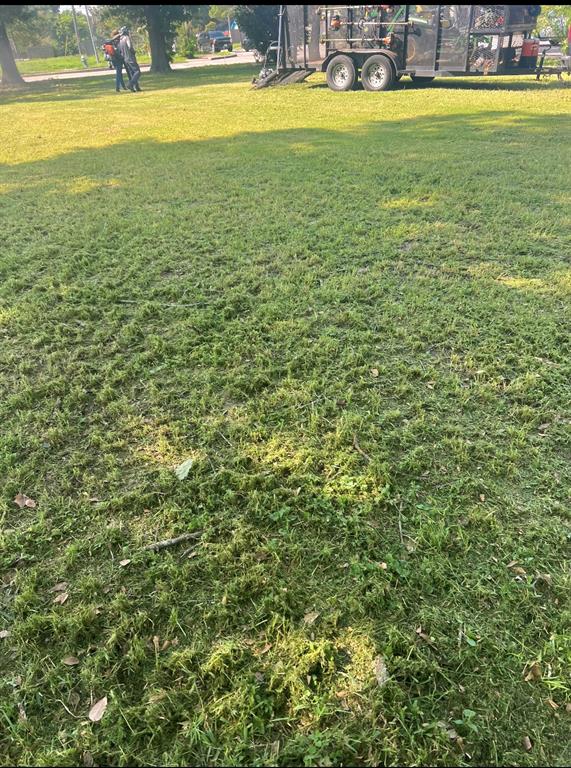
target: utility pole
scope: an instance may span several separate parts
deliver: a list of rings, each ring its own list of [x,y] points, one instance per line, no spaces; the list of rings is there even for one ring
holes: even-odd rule
[[[75,8],[75,5],[71,5],[73,21],[76,37],[79,55],[82,63],[84,67],[88,67],[86,56],[82,53],[80,39],[78,28],[77,19]]]
[[[89,31],[92,44],[97,64],[101,63],[100,62],[98,51],[96,47],[91,24],[89,12],[89,7],[85,4],[86,17]]]

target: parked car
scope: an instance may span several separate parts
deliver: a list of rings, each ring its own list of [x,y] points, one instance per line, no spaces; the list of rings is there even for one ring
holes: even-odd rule
[[[202,51],[206,52],[210,51],[215,52],[226,50],[231,52],[233,49],[232,41],[228,33],[218,30],[211,30],[213,31],[203,32],[197,35],[199,47]]]

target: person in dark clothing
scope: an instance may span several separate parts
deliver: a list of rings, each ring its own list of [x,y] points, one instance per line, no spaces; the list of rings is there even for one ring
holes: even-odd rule
[[[124,82],[122,71],[124,64],[123,56],[119,52],[117,46],[120,37],[119,32],[114,32],[110,40],[106,41],[103,47],[105,52],[106,57],[109,56],[110,63],[115,69],[116,75],[116,79],[115,83],[116,87],[116,92],[120,92],[120,90],[128,90]]]
[[[126,87],[133,92],[140,92],[139,80],[141,75],[141,71],[137,61],[135,51],[127,27],[123,27],[120,31],[120,38],[117,46],[119,53],[123,58],[129,79]]]

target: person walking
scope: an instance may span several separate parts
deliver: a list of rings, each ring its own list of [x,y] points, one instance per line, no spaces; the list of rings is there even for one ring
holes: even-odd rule
[[[140,92],[139,80],[141,75],[141,71],[137,61],[135,51],[130,36],[128,27],[123,26],[120,31],[120,35],[118,45],[118,50],[123,59],[129,78],[126,88],[134,92]]]
[[[106,41],[103,47],[105,52],[105,56],[109,58],[110,64],[115,68],[116,78],[115,82],[116,88],[116,92],[120,92],[122,90],[127,90],[123,77],[123,72],[124,60],[117,47],[120,35],[118,31],[113,32],[110,40]]]

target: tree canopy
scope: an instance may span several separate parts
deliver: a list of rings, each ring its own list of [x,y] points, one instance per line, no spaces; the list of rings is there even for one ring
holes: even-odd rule
[[[252,45],[262,51],[266,50],[272,40],[276,38],[278,23],[278,5],[235,5],[233,15],[245,36],[251,41]]]
[[[151,58],[151,72],[169,72],[172,47],[177,28],[181,23],[201,14],[208,14],[208,5],[167,5],[163,4],[155,5],[106,5],[104,15],[115,18],[120,17],[126,22],[144,26],[148,33]]]
[[[571,5],[546,5],[542,7],[542,12],[538,18],[537,27],[538,32],[545,36],[562,43],[567,40],[567,32],[568,28],[571,24]]]

